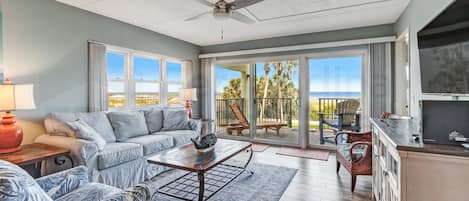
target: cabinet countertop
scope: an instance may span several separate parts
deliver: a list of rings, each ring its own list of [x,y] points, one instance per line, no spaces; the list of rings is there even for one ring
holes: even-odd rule
[[[392,119],[388,119],[370,118],[372,124],[382,132],[393,145],[397,150],[404,151],[409,151],[426,153],[441,154],[445,155],[458,156],[469,157],[469,151],[464,149],[462,146],[443,145],[431,144],[424,144],[422,141],[422,137],[421,133],[419,129],[419,122],[415,120],[409,119],[411,120],[398,119],[400,120]],[[421,140],[418,141],[414,141],[412,135],[417,134]]]

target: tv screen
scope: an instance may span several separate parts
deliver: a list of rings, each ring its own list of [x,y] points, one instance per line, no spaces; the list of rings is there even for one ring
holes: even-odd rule
[[[450,94],[469,95],[469,5],[469,1],[465,0],[457,0],[426,26],[418,33],[418,41],[420,60],[421,80],[422,92],[432,94]]]

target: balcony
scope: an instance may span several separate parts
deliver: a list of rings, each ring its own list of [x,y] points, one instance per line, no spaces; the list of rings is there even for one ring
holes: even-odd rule
[[[285,142],[294,144],[298,142],[298,128],[299,124],[298,117],[299,110],[297,98],[255,98],[256,116],[256,120],[257,124],[276,123],[283,123],[287,126],[282,126],[278,135],[274,129],[262,129],[258,128],[255,136],[263,139]],[[240,121],[235,115],[229,105],[237,104],[249,122],[251,113],[249,110],[248,103],[245,98],[235,98],[233,99],[216,99],[216,131],[222,136],[238,135],[235,133],[231,133],[227,132],[227,128],[240,125]],[[323,113],[326,119],[334,119],[338,103],[351,100],[358,100],[349,98],[320,98],[310,100],[309,131],[310,144],[315,145],[319,145],[321,141],[319,133],[319,113]],[[324,138],[332,139],[334,134],[332,128],[326,126],[324,132]],[[250,137],[249,133],[249,129],[245,129],[240,136],[245,137]],[[333,145],[332,140],[327,140],[323,141],[323,145]],[[344,118],[349,118],[347,114]]]

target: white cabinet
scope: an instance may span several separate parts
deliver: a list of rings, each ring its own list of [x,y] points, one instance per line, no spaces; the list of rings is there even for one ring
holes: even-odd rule
[[[441,154],[434,154],[431,148],[439,145],[426,145],[422,151],[397,150],[396,146],[390,138],[374,125],[373,130],[373,198],[377,201],[459,201],[469,201],[469,197],[467,185],[467,181],[469,181],[469,157]],[[437,148],[441,151],[441,146]]]

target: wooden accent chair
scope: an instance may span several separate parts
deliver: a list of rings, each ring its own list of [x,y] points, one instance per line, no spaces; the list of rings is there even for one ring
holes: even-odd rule
[[[238,120],[239,121],[239,125],[231,125],[227,127],[227,133],[231,135],[235,130],[237,133],[237,135],[242,135],[242,131],[250,128],[250,125],[245,116],[237,104],[231,104],[230,107],[235,116]],[[274,129],[276,132],[278,136],[279,134],[279,130],[283,127],[288,125],[285,123],[277,122],[273,122],[275,123],[260,123],[255,126],[259,129],[265,129],[266,134],[267,133],[269,128],[270,129]]]
[[[360,114],[357,113],[360,103],[358,100],[348,100],[337,103],[335,111],[331,119],[325,119],[325,114],[321,112],[317,114],[319,114],[319,124],[320,140],[320,144],[324,144],[327,137],[324,136],[324,126],[327,125],[332,127],[339,131],[345,130],[349,130],[357,132],[360,131]],[[329,137],[332,138],[336,135]],[[331,142],[332,144],[332,139]]]
[[[353,192],[355,188],[356,180],[357,175],[372,175],[372,135],[371,131],[362,133],[341,131],[336,134],[335,138],[335,142],[337,146],[336,158],[337,160],[337,173],[339,172],[341,164],[351,175],[351,191]]]

